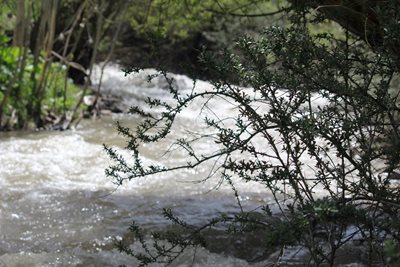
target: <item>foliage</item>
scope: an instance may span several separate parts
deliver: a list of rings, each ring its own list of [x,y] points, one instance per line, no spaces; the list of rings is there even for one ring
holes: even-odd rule
[[[395,260],[397,255],[394,251],[400,241],[399,212],[400,194],[398,186],[392,184],[392,178],[400,166],[399,141],[399,88],[395,80],[399,76],[397,59],[392,47],[394,35],[390,34],[400,13],[396,4],[389,1],[377,13],[388,34],[380,47],[373,47],[348,31],[338,38],[333,34],[309,32],[311,23],[320,23],[324,18],[306,8],[294,9],[290,14],[291,26],[286,29],[275,27],[267,28],[260,39],[245,37],[236,44],[244,58],[225,52],[218,57],[205,54],[202,59],[215,76],[214,89],[209,91],[193,91],[188,95],[183,95],[173,86],[173,82],[165,73],[161,73],[170,84],[170,93],[175,100],[173,104],[154,99],[147,100],[150,107],[162,107],[164,111],[158,114],[146,112],[139,107],[133,107],[130,112],[144,116],[143,122],[134,131],[118,123],[118,131],[128,139],[126,149],[132,152],[133,160],[127,160],[113,148],[104,146],[114,163],[105,171],[119,186],[130,180],[177,170],[191,169],[210,161],[218,165],[220,180],[231,185],[241,209],[239,194],[234,184],[238,179],[255,182],[268,189],[275,202],[273,206],[279,212],[273,213],[267,203],[260,213],[271,219],[261,220],[252,218],[248,210],[236,215],[222,215],[201,226],[190,226],[168,211],[164,215],[187,232],[172,234],[152,233],[152,242],[145,241],[144,234],[136,224],[131,229],[137,242],[142,243],[143,251],[133,251],[128,243],[120,242],[119,249],[139,259],[144,266],[152,262],[170,263],[188,246],[205,245],[200,235],[206,229],[224,226],[228,234],[235,232],[250,232],[262,228],[264,235],[266,248],[276,247],[282,249],[299,245],[309,252],[308,264],[318,266],[322,264],[334,265],[337,253],[343,246],[357,240],[361,241],[368,256],[361,260],[366,264],[384,264],[386,260],[382,247],[385,242],[387,251]],[[228,125],[227,120],[210,113],[203,119],[211,132],[200,137],[178,139],[172,144],[187,152],[187,164],[168,166],[142,163],[140,155],[142,144],[166,141],[177,116],[196,101],[204,100],[205,105],[214,98],[223,98],[239,112],[228,120],[234,122]],[[205,142],[211,138],[215,144],[208,154],[197,155],[194,142]],[[248,84],[253,90],[247,90],[229,83],[225,77],[235,74],[243,84]]]
[[[392,240],[386,240],[384,244],[386,253],[388,255],[389,259],[389,264],[392,264],[392,266],[398,266],[398,265],[400,261],[400,249],[399,244]]]
[[[28,51],[24,67],[20,70],[19,65],[21,56],[24,52],[24,48],[17,47],[8,45],[9,38],[4,35],[0,35],[2,42],[0,49],[0,102],[8,103],[3,106],[2,112],[4,119],[1,128],[5,129],[22,128],[27,127],[26,123],[31,120],[28,107],[33,101],[39,101],[44,105],[41,105],[41,116],[45,119],[46,114],[52,114],[53,117],[56,114],[62,114],[67,109],[71,109],[73,105],[77,102],[77,95],[81,90],[73,84],[72,81],[68,80],[65,88],[64,80],[67,74],[66,68],[57,63],[52,63],[47,74],[43,97],[42,99],[33,99],[35,85],[33,80],[40,80],[44,65],[44,60],[42,56],[39,60],[39,63],[34,64],[33,55]],[[7,101],[5,101],[5,97],[10,91]],[[15,75],[19,76],[18,80]]]
[[[88,92],[90,82],[88,78],[96,61],[99,48],[106,49],[108,54],[112,53],[114,44],[118,35],[121,22],[124,17],[119,12],[125,8],[125,1],[119,1],[111,3],[102,0],[96,1],[87,0],[83,1],[70,0],[66,1],[47,0],[41,1],[28,1],[10,0],[1,5],[0,14],[1,25],[0,30],[0,52],[3,57],[0,62],[1,73],[0,112],[0,130],[50,127],[62,129],[70,128],[72,123],[79,115],[83,98]],[[74,85],[68,77],[72,77],[83,85],[82,89]],[[99,44],[105,36],[111,36],[108,44]],[[100,93],[98,89],[95,94],[99,97]]]
[[[40,1],[33,0],[29,1],[4,0],[0,10],[0,33],[4,38],[11,37],[2,43],[3,54],[9,50],[18,51],[18,57],[14,52],[13,63],[8,59],[2,62],[4,73],[2,80],[8,80],[2,84],[2,97],[0,105],[0,129],[43,128],[46,123],[47,113],[51,113],[51,117],[60,117],[64,128],[69,128],[73,120],[77,118],[84,95],[88,93],[90,73],[93,65],[98,59],[100,55],[105,62],[109,61],[115,45],[119,45],[118,36],[122,25],[127,24],[130,16],[133,30],[142,35],[158,39],[168,36],[170,40],[187,38],[195,32],[199,32],[212,27],[218,22],[220,26],[229,25],[221,15],[230,13],[240,16],[247,12],[257,12],[261,7],[270,10],[277,10],[267,1],[235,1],[229,0],[217,1],[167,1],[163,0],[149,1],[117,1],[91,0],[79,1],[75,0],[61,1],[50,0]],[[67,75],[73,78],[75,82],[83,85],[83,91],[75,102],[76,87],[72,87]],[[232,43],[232,39],[228,38],[223,42],[215,42],[224,45]],[[67,70],[56,71],[59,67],[56,61],[65,66]],[[48,89],[47,86],[56,86],[58,89]],[[71,111],[73,116],[66,116],[67,111]],[[100,95],[100,88],[94,94]],[[215,34],[220,35],[221,31],[214,33],[215,40]],[[241,21],[247,20],[241,17]]]
[[[244,17],[244,14],[253,13],[257,14],[261,10],[277,11],[275,1],[256,0],[252,1],[238,0],[240,1],[224,0],[217,1],[211,0],[202,1],[192,0],[184,1],[174,0],[170,1],[162,0],[143,0],[132,2],[129,13],[132,15],[131,24],[133,28],[141,34],[162,37],[167,37],[171,39],[179,39],[186,38],[194,32],[201,32],[213,26],[222,19],[221,15],[234,15]],[[215,21],[213,17],[218,17]]]
[[[66,74],[66,67],[62,65],[57,63],[53,63],[49,71],[48,83],[46,85],[46,91],[43,103],[43,107],[44,111],[49,111],[58,114],[62,113],[65,110],[72,110],[76,103],[78,98],[81,93],[81,89],[74,84],[71,79],[67,79],[67,88],[63,91]]]

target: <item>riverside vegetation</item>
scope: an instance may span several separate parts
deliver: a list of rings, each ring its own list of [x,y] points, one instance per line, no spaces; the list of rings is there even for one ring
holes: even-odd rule
[[[106,1],[62,1],[52,0],[40,1],[1,1],[0,10],[0,51],[1,55],[0,64],[1,69],[0,78],[1,82],[0,93],[0,130],[27,129],[39,129],[48,128],[65,130],[71,127],[74,121],[79,121],[84,110],[82,103],[85,95],[95,92],[99,96],[99,90],[90,87],[90,77],[93,66],[97,61],[99,52],[106,50],[103,54],[106,59],[111,54],[121,26],[122,16],[117,20],[116,17],[124,6],[121,1],[112,5]],[[105,36],[110,38],[108,42],[100,40],[105,40]]]
[[[226,41],[213,40],[212,36],[203,39],[203,31],[207,31],[212,35],[219,28],[230,24],[218,14],[237,6],[247,9],[246,1],[184,1],[184,3],[160,0],[155,1],[139,0],[123,1],[87,0],[83,1],[71,0],[66,1],[48,0],[44,1],[2,0],[0,4],[0,71],[0,130],[53,128],[54,129],[68,129],[82,117],[87,108],[82,105],[85,95],[91,94],[95,96],[94,106],[101,94],[100,88],[92,88],[90,82],[93,65],[101,61],[103,69],[110,60],[119,61],[126,64],[134,62],[139,65],[150,67],[163,65],[174,71],[186,70],[187,64],[197,64],[196,59],[200,49],[202,39],[215,44],[228,43],[231,37]],[[262,6],[272,8],[272,3],[261,3]],[[92,113],[99,113],[94,109],[88,109]],[[178,69],[176,62],[181,62]],[[218,27],[213,26],[218,21]]]
[[[176,44],[192,38],[198,46],[190,50],[200,61],[204,75],[212,80],[215,89],[182,95],[164,70],[159,73],[168,81],[173,103],[149,99],[148,106],[161,108],[162,113],[148,112],[142,107],[132,107],[131,113],[139,114],[144,121],[134,130],[118,123],[118,131],[127,138],[127,149],[133,156],[133,161],[122,156],[113,148],[104,146],[114,163],[105,171],[119,186],[130,180],[176,170],[190,170],[211,161],[215,167],[205,179],[217,178],[231,186],[233,197],[237,198],[239,213],[223,214],[199,225],[189,225],[167,208],[163,213],[175,226],[173,231],[147,232],[134,223],[129,227],[132,237],[117,243],[120,250],[138,259],[144,265],[174,262],[187,247],[208,246],[207,235],[214,230],[222,230],[229,236],[258,233],[265,251],[277,250],[282,257],[286,249],[300,247],[307,252],[304,264],[313,266],[336,265],[341,250],[356,240],[364,250],[360,263],[367,265],[397,265],[400,261],[399,249],[400,233],[399,208],[400,193],[394,181],[398,174],[400,158],[399,151],[398,76],[400,61],[398,57],[400,9],[397,1],[345,1],[333,5],[324,1],[162,1],[91,1],[28,1],[1,1],[0,56],[0,130],[49,127],[67,129],[82,116],[84,95],[91,94],[99,98],[101,88],[91,88],[89,78],[94,64],[101,59],[106,63],[113,59],[113,52],[124,53],[123,45],[132,40],[148,40],[142,51],[148,51],[151,63],[162,66],[156,59],[161,55],[163,43]],[[237,112],[236,116],[228,118],[217,117],[211,113],[203,119],[210,133],[203,135],[189,135],[172,141],[168,138],[176,118],[199,99],[204,101],[203,111],[214,98],[221,98],[230,102]],[[163,141],[171,142],[171,146],[187,154],[187,164],[177,166],[147,165],[141,161],[141,145]],[[240,193],[234,185],[238,178],[268,189],[274,201],[256,210],[247,211],[242,206]],[[211,141],[214,145],[208,154],[196,154],[196,144]],[[247,35],[233,42],[239,34],[233,25],[248,25]],[[198,44],[200,40],[216,49],[228,47],[217,55]],[[141,249],[133,250],[131,240],[142,245]],[[312,166],[304,164],[305,157],[315,162]],[[315,105],[316,99],[323,99],[323,104]],[[274,25],[261,31],[261,25]],[[148,234],[152,236],[152,242],[146,242]],[[278,256],[276,264],[285,264]],[[341,25],[332,26],[332,19]],[[250,91],[233,84],[249,87]],[[73,85],[71,78],[81,86]]]
[[[134,222],[129,228],[133,237],[118,243],[120,250],[138,259],[142,266],[155,263],[169,265],[189,247],[208,246],[207,235],[222,228],[228,237],[258,232],[266,251],[276,249],[282,257],[286,250],[300,247],[306,253],[304,264],[308,266],[335,266],[340,260],[340,251],[357,242],[363,248],[358,263],[368,266],[398,266],[400,259],[399,186],[395,183],[399,170],[399,60],[398,56],[400,9],[397,1],[345,1],[336,5],[323,5],[318,1],[291,1],[285,10],[289,23],[284,27],[268,27],[259,38],[241,37],[235,45],[239,54],[226,51],[218,55],[203,53],[201,60],[213,74],[214,90],[198,91],[195,86],[191,94],[183,95],[174,87],[174,83],[164,72],[174,103],[162,102],[156,99],[148,99],[148,107],[161,109],[160,113],[149,112],[141,107],[132,107],[131,114],[138,114],[145,119],[135,130],[118,123],[118,131],[128,139],[126,148],[134,158],[126,158],[113,148],[104,146],[114,163],[105,171],[119,186],[131,180],[169,172],[195,169],[209,161],[213,167],[209,174],[199,180],[217,179],[232,186],[232,195],[237,198],[239,212],[235,214],[222,214],[199,225],[189,225],[169,208],[164,209],[164,214],[175,227],[170,231],[147,232]],[[203,99],[203,110],[207,110],[207,103],[216,98],[225,99],[238,111],[236,116],[222,117],[212,112],[202,118],[208,130],[207,134],[188,133],[180,138],[170,141],[169,134],[180,114]],[[167,141],[172,149],[160,153],[171,153],[177,149],[188,156],[186,164],[171,166],[141,162],[141,145]],[[259,186],[267,188],[274,200],[257,211],[242,208],[240,191],[234,186],[237,179],[255,183]],[[336,20],[345,30],[340,34],[327,31],[320,32],[313,30],[328,19]],[[208,154],[199,154],[195,148],[200,143],[215,143]],[[229,79],[233,75],[243,84],[250,87],[251,91],[232,84]],[[141,249],[132,249],[130,240],[141,245]],[[276,264],[286,264],[278,256]],[[313,164],[305,164],[305,159],[312,160]],[[146,237],[151,234],[151,243]],[[315,104],[318,98],[322,104]]]

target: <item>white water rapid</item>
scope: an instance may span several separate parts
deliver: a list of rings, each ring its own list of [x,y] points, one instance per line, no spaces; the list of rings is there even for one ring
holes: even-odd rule
[[[127,228],[133,220],[149,229],[160,229],[170,224],[161,215],[161,208],[170,206],[191,223],[213,216],[222,211],[228,212],[237,210],[231,191],[226,188],[210,192],[217,184],[217,180],[207,183],[193,184],[187,180],[196,180],[196,173],[177,173],[146,179],[133,181],[117,189],[110,179],[105,177],[104,170],[111,163],[102,148],[103,143],[122,147],[125,141],[116,133],[114,121],[120,120],[134,127],[138,118],[126,115],[114,115],[93,121],[89,120],[83,121],[76,130],[60,132],[1,133],[0,138],[0,221],[0,266],[117,266],[121,264],[137,266],[133,259],[118,252],[113,243],[127,232]],[[103,79],[102,92],[110,91],[114,95],[121,96],[126,106],[140,104],[148,96],[166,98],[166,83],[159,80],[152,84],[147,83],[147,74],[125,77],[116,65],[106,69]],[[195,266],[247,266],[247,261],[199,249]],[[244,185],[248,190],[248,194],[243,194],[243,201],[252,206],[260,205],[267,196],[249,185]],[[180,87],[189,89],[192,85],[190,79],[176,74],[175,79]],[[192,253],[188,252],[174,266],[186,266],[188,260],[191,261]],[[179,131],[184,129],[186,123],[198,115],[186,113]],[[161,160],[156,152],[148,148],[147,155],[149,160]],[[210,87],[209,83],[199,82],[197,86]],[[176,155],[165,159],[172,162],[177,160]],[[203,149],[207,149],[206,143]]]
[[[162,229],[171,224],[161,216],[161,208],[170,207],[184,219],[193,224],[200,223],[222,212],[235,212],[239,210],[229,185],[223,184],[216,190],[219,180],[215,179],[200,183],[194,183],[210,171],[211,165],[206,165],[191,171],[171,173],[130,182],[118,188],[103,174],[110,161],[102,148],[103,142],[121,149],[125,143],[124,139],[116,133],[114,122],[118,120],[133,128],[139,120],[138,116],[121,115],[113,115],[94,120],[85,120],[74,130],[62,132],[41,132],[1,133],[0,138],[0,251],[0,267],[28,266],[117,266],[121,264],[136,266],[134,259],[118,252],[114,245],[115,240],[119,240],[125,235],[132,220],[148,229]],[[151,83],[147,83],[148,70],[143,74],[125,76],[116,65],[105,68],[101,91],[122,97],[125,106],[140,105],[148,96],[155,97],[168,101],[167,84],[161,79],[157,79]],[[244,260],[225,253],[211,252],[204,249],[198,249],[193,260],[193,251],[188,251],[171,266],[266,266],[267,260],[251,264]],[[253,183],[246,183],[238,181],[236,185],[239,190],[242,203],[247,210],[253,209],[272,201],[265,189]],[[184,134],[189,126],[203,132],[200,112],[195,106],[184,112],[171,132],[171,139]],[[167,165],[186,160],[184,154],[174,153],[160,158],[161,146],[144,146],[145,161],[156,161]],[[215,99],[208,104],[222,114],[228,114],[235,111],[231,104]],[[187,76],[174,75],[179,90],[191,90],[193,83]],[[198,149],[206,154],[212,143],[210,139],[210,143],[198,143]],[[211,84],[200,81],[195,86],[201,90],[211,89]],[[99,78],[98,71],[93,80]],[[244,244],[232,244],[239,247]],[[207,109],[201,112],[212,112]]]

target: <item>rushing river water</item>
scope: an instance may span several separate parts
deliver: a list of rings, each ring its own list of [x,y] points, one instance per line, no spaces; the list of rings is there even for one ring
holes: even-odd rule
[[[127,232],[127,228],[133,220],[149,229],[161,229],[169,224],[161,215],[161,208],[170,206],[191,223],[198,223],[221,212],[237,211],[236,202],[228,188],[223,186],[216,190],[212,190],[219,181],[211,181],[204,183],[193,183],[197,175],[207,171],[206,166],[191,173],[175,173],[131,182],[117,189],[110,179],[105,177],[104,172],[110,161],[102,148],[103,142],[121,148],[124,144],[124,139],[116,133],[114,121],[119,120],[130,126],[135,126],[138,118],[134,116],[121,115],[105,116],[100,119],[83,121],[74,131],[58,132],[2,133],[0,137],[0,187],[0,266],[118,266],[119,264],[136,265],[133,259],[117,252],[113,243]],[[106,70],[103,85],[103,91],[112,90],[113,94],[123,97],[125,105],[139,104],[148,96],[164,96],[166,84],[148,84],[145,77],[137,78],[126,78],[114,67]],[[199,250],[196,254],[197,266],[247,266],[246,261],[230,256]],[[250,184],[244,184],[243,200],[246,205],[257,207],[268,197]],[[145,153],[149,160],[160,161],[159,150],[150,147]],[[194,114],[187,114],[176,130],[176,135],[183,131],[186,123],[193,123],[191,118]],[[189,79],[183,76],[176,76],[180,86],[191,86]],[[184,255],[175,265],[184,267],[192,256],[189,251],[186,260]],[[161,160],[173,162],[180,159],[178,154]],[[202,86],[211,86],[203,82]],[[206,143],[202,149],[207,149]]]
[[[113,115],[94,120],[85,120],[75,130],[60,132],[1,133],[0,138],[0,201],[0,266],[117,266],[122,263],[132,267],[137,264],[132,258],[120,253],[115,249],[114,242],[124,236],[132,220],[148,229],[165,229],[170,224],[161,215],[161,208],[170,207],[191,224],[201,223],[221,212],[238,212],[238,206],[229,185],[219,185],[219,179],[211,179],[205,182],[195,183],[207,174],[212,167],[208,165],[186,172],[175,172],[154,177],[131,181],[118,189],[103,172],[111,162],[101,147],[104,142],[117,148],[124,147],[125,140],[116,133],[114,121],[118,120],[133,128],[140,118],[126,115]],[[168,101],[166,91],[167,84],[159,79],[149,84],[145,75],[126,77],[114,66],[105,70],[102,92],[112,91],[113,95],[121,96],[125,106],[141,104],[147,96],[160,97]],[[202,249],[197,249],[193,266],[266,266],[266,261],[252,264],[217,249],[213,252]],[[238,181],[236,185],[239,190],[244,208],[251,210],[272,201],[265,189],[252,183],[242,183]],[[184,154],[174,153],[160,157],[160,151],[164,148],[160,145],[144,147],[145,160],[170,164],[186,160]],[[200,127],[199,111],[194,108],[181,116],[171,134],[172,138],[185,134],[188,126]],[[189,266],[193,259],[193,251],[188,250],[173,266]],[[190,90],[192,83],[187,77],[176,75],[175,79],[178,87],[183,90]],[[220,103],[214,104],[222,113],[231,112],[232,107]],[[198,143],[198,149],[206,152],[212,143]],[[198,82],[197,87],[212,88],[207,82]]]

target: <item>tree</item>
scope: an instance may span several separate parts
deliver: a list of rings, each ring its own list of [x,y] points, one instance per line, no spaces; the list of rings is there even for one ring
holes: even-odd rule
[[[2,2],[0,10],[0,69],[0,130],[7,130],[32,128],[41,129],[47,127],[64,130],[70,128],[80,115],[81,104],[85,95],[89,90],[90,81],[88,78],[94,65],[98,59],[98,54],[100,47],[108,52],[104,56],[107,62],[112,52],[121,27],[126,1],[115,1],[111,3],[102,0],[96,1],[58,1],[54,0],[38,1],[29,1],[11,0]],[[70,77],[74,78],[76,82],[84,85],[83,90],[73,85]],[[105,43],[105,36],[109,37],[110,43]],[[78,100],[75,95],[80,95]]]
[[[239,0],[235,1],[229,0],[221,0],[217,1],[211,0],[202,1],[192,0],[179,1],[151,0],[142,0],[134,2],[130,5],[130,12],[132,15],[131,24],[136,31],[149,35],[150,34],[161,37],[167,36],[174,40],[187,37],[194,32],[201,31],[209,27],[214,23],[213,18],[217,15],[223,15],[248,16],[250,12],[256,12],[262,9],[274,10],[271,13],[279,13],[279,9],[269,1],[259,0],[248,1],[244,0]],[[257,14],[260,16],[266,14]]]
[[[147,112],[139,107],[133,107],[130,112],[143,116],[143,121],[134,131],[118,123],[118,131],[128,139],[126,149],[132,152],[133,160],[128,161],[115,149],[105,146],[107,153],[115,162],[105,171],[119,186],[130,180],[177,170],[191,169],[210,161],[215,161],[221,181],[230,184],[241,208],[241,204],[235,184],[236,179],[255,182],[268,189],[275,200],[275,205],[265,205],[259,212],[262,216],[252,216],[251,212],[243,210],[238,214],[222,214],[200,226],[190,226],[167,209],[163,212],[181,231],[152,233],[153,241],[149,244],[144,238],[144,232],[134,223],[130,228],[136,241],[142,244],[142,250],[132,250],[127,242],[119,242],[120,250],[134,256],[144,265],[154,262],[171,263],[189,246],[208,246],[203,234],[213,227],[225,227],[228,234],[262,231],[265,248],[284,248],[301,245],[309,254],[307,265],[318,266],[325,264],[334,267],[338,251],[357,237],[363,242],[367,257],[361,259],[365,265],[399,263],[398,253],[394,253],[399,246],[400,238],[400,189],[392,183],[400,165],[398,62],[392,46],[399,41],[398,28],[400,9],[396,1],[383,1],[373,9],[381,40],[373,45],[350,26],[345,27],[343,35],[314,33],[309,29],[331,17],[331,13],[317,12],[326,9],[316,1],[304,2],[294,1],[287,15],[291,23],[287,28],[269,27],[260,39],[244,37],[236,43],[243,57],[226,52],[218,56],[204,54],[202,59],[214,74],[214,89],[210,91],[193,90],[189,95],[182,95],[166,73],[161,73],[169,83],[174,104],[148,99],[148,106],[161,108],[161,113]],[[165,140],[180,113],[195,102],[204,100],[204,107],[214,98],[223,98],[234,106],[238,112],[228,120],[209,114],[203,119],[210,130],[210,134],[176,139],[171,143],[187,153],[187,164],[167,167],[155,164],[146,164],[141,161],[141,145]],[[214,139],[214,148],[207,154],[196,154],[195,144],[204,141]],[[230,84],[227,79],[232,73],[252,90]],[[342,26],[351,24],[350,15],[338,19]],[[316,99],[322,99],[323,104],[316,104]],[[344,4],[337,3],[342,8],[349,8]]]

